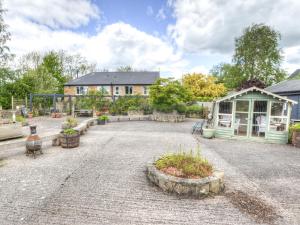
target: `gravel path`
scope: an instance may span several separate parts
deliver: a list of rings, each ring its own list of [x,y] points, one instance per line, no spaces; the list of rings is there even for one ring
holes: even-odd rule
[[[105,126],[93,126],[81,140],[81,147],[74,149],[62,149],[58,147],[53,147],[45,150],[43,155],[34,160],[23,155],[18,156],[4,160],[3,165],[0,169],[0,224],[10,225],[15,224],[144,224],[239,224],[247,225],[257,224],[252,218],[236,209],[225,196],[218,196],[202,200],[188,199],[166,194],[149,183],[145,175],[145,164],[162,153],[175,150],[195,148],[198,144],[197,140],[189,133],[193,121],[178,124],[147,122],[128,122],[112,123]],[[226,171],[226,179],[230,180],[233,184],[227,184],[228,189],[242,189],[260,193],[261,197],[272,204],[277,203],[268,194],[261,190],[260,185],[249,179],[248,174],[226,160],[221,153],[212,149],[220,147],[219,145],[213,146],[205,140],[200,140],[204,155]],[[286,211],[278,208],[284,219],[276,221],[281,224],[289,224],[294,211]]]

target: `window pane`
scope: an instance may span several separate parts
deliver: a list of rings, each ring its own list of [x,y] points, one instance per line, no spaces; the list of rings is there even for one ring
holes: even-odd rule
[[[248,124],[248,113],[236,113],[236,117],[235,119],[236,123],[244,124]]]
[[[248,112],[249,108],[249,101],[236,101],[236,111],[243,112]]]
[[[218,126],[221,127],[231,127],[232,117],[231,115],[219,115]]]
[[[285,103],[272,103],[271,110],[271,116],[287,116],[287,104]]]
[[[219,105],[219,113],[228,114],[232,114],[232,102],[220,102]]]
[[[270,131],[284,131],[286,130],[287,120],[286,118],[270,118]]]
[[[252,136],[256,136],[263,137],[265,136],[265,133],[267,125],[267,119],[266,113],[254,113],[253,115],[253,119],[252,124],[253,122],[252,131]]]
[[[256,112],[267,112],[267,101],[254,101],[254,107],[253,111]]]

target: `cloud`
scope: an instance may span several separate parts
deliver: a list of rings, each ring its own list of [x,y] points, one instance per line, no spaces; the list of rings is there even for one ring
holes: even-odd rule
[[[164,8],[162,6],[162,9],[161,7],[156,15],[156,19],[159,21],[164,20],[167,18],[165,12]]]
[[[34,51],[44,52],[52,50],[65,50],[70,53],[79,53],[84,56],[90,61],[97,64],[98,68],[104,68],[113,70],[120,66],[126,65],[130,65],[138,69],[159,70],[167,74],[178,76],[187,63],[182,57],[180,53],[175,51],[172,45],[158,37],[143,32],[128,24],[121,22],[105,26],[94,35],[89,35],[82,33],[77,33],[73,31],[60,29],[54,30],[44,25],[37,24],[31,21],[13,17],[4,18],[9,25],[9,29],[12,34],[12,39],[8,44],[11,50],[11,52],[19,56]]]
[[[240,36],[244,28],[254,23],[266,23],[282,33],[282,43],[283,47],[288,47],[300,44],[300,31],[297,18],[299,13],[300,5],[300,1],[296,0],[266,0],[262,1],[258,0],[230,0],[226,1],[214,0],[173,0],[168,2],[169,6],[174,10],[173,15],[177,22],[168,27],[169,34],[183,51],[194,53],[206,51],[224,53],[232,52],[234,45],[234,38]]]
[[[4,0],[3,5],[4,9],[8,9],[7,16],[10,18],[21,19],[29,20],[40,25],[48,26],[48,27],[53,29],[62,28],[77,28],[83,25],[87,25],[92,19],[98,19],[100,16],[100,11],[98,7],[89,0],[45,0],[47,1],[38,0],[34,1],[30,0]]]
[[[151,6],[147,6],[146,14],[149,16],[153,15],[154,12],[152,7]]]

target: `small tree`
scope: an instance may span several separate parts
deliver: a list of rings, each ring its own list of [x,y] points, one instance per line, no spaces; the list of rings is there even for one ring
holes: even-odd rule
[[[191,100],[191,92],[187,89],[178,81],[174,80],[170,78],[159,78],[150,88],[150,103],[155,110],[165,112],[170,112],[174,110],[175,110],[179,111],[181,106],[185,104],[187,102]]]
[[[194,73],[192,74],[187,74],[183,76],[183,85],[192,92],[193,95],[195,99],[199,98],[208,97],[213,98],[223,96],[226,94],[226,90],[225,86],[221,83],[217,84],[216,82],[217,80],[215,77],[207,75]]]

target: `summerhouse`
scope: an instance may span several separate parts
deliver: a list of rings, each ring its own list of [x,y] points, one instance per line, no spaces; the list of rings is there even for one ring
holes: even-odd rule
[[[222,138],[250,139],[264,142],[277,143],[288,143],[288,128],[290,121],[291,110],[293,104],[297,104],[297,102],[256,87],[251,87],[224,97],[215,101],[213,113],[213,122],[215,130],[215,136]]]

